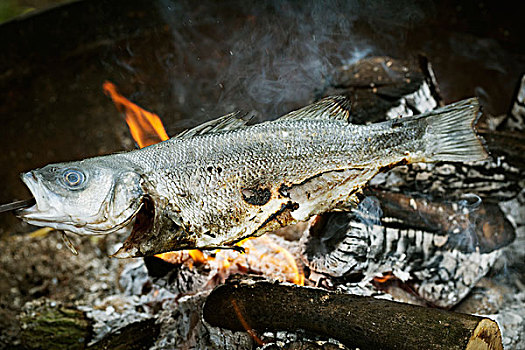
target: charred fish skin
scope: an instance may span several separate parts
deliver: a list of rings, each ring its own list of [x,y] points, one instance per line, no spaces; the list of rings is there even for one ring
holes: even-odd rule
[[[306,220],[313,215],[327,211],[355,207],[360,189],[376,174],[399,164],[422,161],[433,162],[441,160],[468,161],[486,158],[486,151],[471,127],[480,113],[476,99],[467,100],[421,116],[411,117],[365,126],[359,126],[348,123],[349,109],[347,100],[340,97],[331,97],[284,116],[277,120],[252,126],[237,126],[231,129],[186,135],[125,155],[140,168],[148,169],[143,175],[153,202],[164,204],[155,206],[155,213],[146,229],[133,233],[116,255],[120,257],[148,255],[170,250],[195,248],[208,249],[229,245],[249,236],[256,236],[285,225]]]
[[[101,210],[102,217],[83,218],[76,214],[77,222],[67,223],[76,227],[73,232],[91,234],[89,220],[121,225],[133,221],[132,233],[115,256],[123,258],[152,255],[172,250],[198,248],[209,249],[230,245],[249,236],[256,236],[281,226],[308,219],[312,215],[332,210],[349,209],[357,203],[360,189],[377,173],[402,163],[419,162],[482,160],[488,155],[472,127],[479,114],[479,105],[476,99],[466,100],[423,115],[364,126],[349,124],[350,104],[344,97],[335,96],[326,98],[273,121],[247,126],[244,119],[234,113],[201,125],[164,142],[138,150],[69,163],[65,167],[90,173],[82,167],[86,164],[96,168],[98,163],[114,163],[134,170],[126,172],[129,184],[124,186],[119,174],[123,167],[118,165],[111,176],[113,185],[102,182],[103,189],[98,190],[87,175],[85,180],[90,191],[69,189],[77,201],[69,201],[69,206],[98,205],[102,208],[108,206],[108,198],[116,198],[120,211],[130,215],[126,219],[112,220],[110,210]],[[41,182],[39,191],[46,195],[35,195],[38,207],[45,207],[46,198],[69,197],[68,193]],[[106,232],[115,231],[106,224]],[[39,212],[34,210],[33,219]]]

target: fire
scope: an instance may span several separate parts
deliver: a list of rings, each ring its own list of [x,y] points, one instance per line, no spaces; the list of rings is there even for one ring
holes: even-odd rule
[[[156,256],[170,263],[179,264],[186,262],[191,268],[194,264],[204,265],[213,270],[218,279],[225,279],[228,275],[238,272],[244,273],[248,272],[257,273],[288,281],[300,285],[304,285],[304,275],[298,267],[292,254],[267,236],[263,236],[244,240],[237,244],[245,249],[245,254],[232,250],[217,250],[213,252],[203,252],[199,250],[189,250],[163,253]],[[125,119],[133,138],[140,148],[148,146],[169,139],[161,120],[158,115],[148,112],[119,94],[113,83],[106,81],[103,85],[103,90],[113,101],[118,110],[125,115]]]
[[[105,80],[103,86],[103,90],[113,101],[115,105],[120,112],[125,114],[125,119],[133,138],[140,148],[152,145],[169,139],[162,122],[158,115],[149,112],[141,108],[137,105],[131,102],[118,93],[114,84]]]
[[[234,250],[227,249],[203,252],[198,250],[191,250],[163,253],[156,256],[168,262],[175,264],[187,263],[191,268],[195,265],[203,266],[205,270],[209,270],[214,279],[220,282],[224,281],[228,276],[237,273],[252,273],[269,276],[284,281],[288,281],[300,285],[304,285],[304,274],[299,269],[292,254],[287,250],[275,242],[268,235],[260,237],[248,238],[236,244],[246,250],[244,254]]]

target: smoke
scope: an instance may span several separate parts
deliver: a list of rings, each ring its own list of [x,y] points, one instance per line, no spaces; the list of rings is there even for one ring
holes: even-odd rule
[[[170,29],[174,43],[174,51],[171,57],[161,59],[168,61],[167,70],[173,77],[173,98],[180,104],[199,103],[200,112],[211,117],[238,109],[247,111],[254,110],[264,115],[264,119],[270,119],[318,98],[330,81],[336,67],[347,65],[371,54],[380,54],[371,41],[357,33],[364,26],[381,32],[383,37],[389,33],[398,33],[423,20],[426,15],[418,4],[402,2],[330,1],[272,1],[258,2],[230,1],[197,5],[191,2],[162,0],[159,9]],[[393,34],[392,41],[401,40],[400,36]],[[183,70],[188,76],[181,76]],[[392,27],[401,30],[391,31]]]
[[[224,102],[241,94],[249,101],[261,107],[262,111],[279,113],[290,104],[298,105],[312,99],[316,88],[321,88],[328,83],[335,66],[351,63],[364,56],[368,51],[366,45],[353,38],[351,30],[355,17],[350,13],[346,16],[339,3],[331,3],[315,2],[300,6],[296,3],[270,3],[272,15],[254,14],[254,19],[238,32],[232,43],[232,58],[229,68],[219,78],[227,87],[220,99]]]
[[[456,209],[456,216],[460,219],[466,217],[468,221],[467,226],[460,229],[460,225],[457,225],[449,234],[449,245],[453,248],[461,249],[466,252],[474,252],[480,243],[476,232],[481,229],[478,224],[483,220],[478,213],[483,201],[478,195],[471,193],[462,194],[462,198],[456,203],[452,203],[452,208]],[[452,221],[455,222],[457,218],[453,218]]]
[[[368,196],[360,202],[356,211],[356,218],[360,221],[365,225],[369,227],[375,226],[381,226],[381,217],[383,216],[383,212],[381,208],[380,202],[377,197],[372,196]]]

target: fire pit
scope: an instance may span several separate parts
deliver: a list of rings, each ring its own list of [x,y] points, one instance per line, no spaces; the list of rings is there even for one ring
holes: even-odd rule
[[[79,1],[0,26],[8,53],[0,62],[5,72],[0,78],[3,99],[0,110],[7,127],[1,130],[6,151],[0,158],[3,183],[1,202],[26,198],[17,173],[52,162],[83,158],[155,143],[206,120],[239,109],[254,112],[258,121],[275,117],[327,95],[344,94],[352,101],[352,123],[367,123],[421,113],[466,96],[479,94],[486,109],[477,129],[486,139],[493,158],[483,163],[402,166],[373,178],[358,208],[349,213],[332,213],[241,243],[247,253],[232,250],[175,252],[143,259],[120,261],[108,258],[127,237],[118,234],[92,239],[71,238],[80,255],[72,257],[57,234],[25,226],[7,215],[2,215],[2,327],[1,342],[26,348],[66,347],[187,348],[397,348],[399,338],[383,336],[389,332],[403,335],[404,346],[415,348],[467,348],[471,344],[523,348],[524,256],[523,125],[523,46],[515,36],[515,23],[504,24],[490,8],[473,11],[468,5],[433,4],[432,9],[406,3],[412,11],[393,22],[387,18],[396,8],[329,3],[321,8],[315,3],[242,4],[233,2],[195,6],[184,2],[113,2]],[[476,20],[509,32],[501,35],[468,28]],[[166,129],[151,128],[139,117],[154,114]],[[351,312],[369,317],[343,318]],[[131,137],[123,117],[133,124]],[[397,314],[399,327],[389,317]],[[448,311],[488,316],[477,317]]]

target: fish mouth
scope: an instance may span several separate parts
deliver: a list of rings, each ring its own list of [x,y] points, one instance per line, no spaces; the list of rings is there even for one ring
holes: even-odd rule
[[[28,207],[18,209],[14,212],[16,216],[31,224],[38,226],[42,226],[42,223],[53,222],[57,220],[58,216],[47,203],[48,202],[48,198],[44,191],[42,190],[43,186],[41,182],[34,173],[35,172],[31,171],[21,175],[21,179],[28,188],[34,199],[34,204]]]

